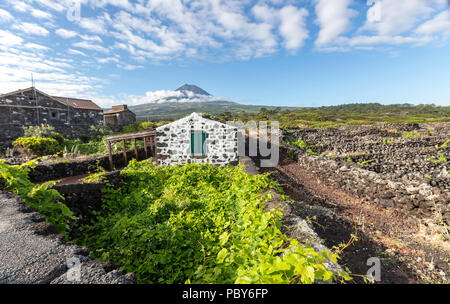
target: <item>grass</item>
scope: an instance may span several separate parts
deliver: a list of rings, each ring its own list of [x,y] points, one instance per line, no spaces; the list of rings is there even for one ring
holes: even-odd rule
[[[447,162],[448,160],[445,154],[441,152],[439,152],[439,159],[437,159],[430,157],[429,156],[428,161],[435,163],[440,162]]]

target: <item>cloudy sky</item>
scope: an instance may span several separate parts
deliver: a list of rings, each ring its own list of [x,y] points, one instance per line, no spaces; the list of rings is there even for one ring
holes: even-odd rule
[[[175,94],[173,90],[185,83],[194,84],[215,95],[246,103],[270,105],[313,106],[358,102],[403,103],[430,103],[450,105],[450,9],[448,0],[179,0],[66,0],[0,0],[0,94],[31,86],[31,72],[38,88],[51,94],[92,99],[104,107],[119,103],[139,104]]]

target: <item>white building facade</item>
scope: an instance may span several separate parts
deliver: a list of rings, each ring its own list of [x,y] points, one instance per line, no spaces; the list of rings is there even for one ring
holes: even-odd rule
[[[209,163],[219,166],[224,166],[238,161],[238,131],[237,127],[204,118],[196,112],[186,117],[168,124],[158,127],[156,137],[156,153],[159,164],[164,165],[172,165],[188,163]]]

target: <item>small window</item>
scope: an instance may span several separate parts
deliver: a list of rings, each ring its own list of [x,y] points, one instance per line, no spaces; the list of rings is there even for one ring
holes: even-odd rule
[[[196,155],[206,155],[206,133],[204,132],[198,131],[195,131],[191,132],[191,154]]]
[[[51,112],[51,117],[53,118],[57,118],[57,113],[55,112]]]

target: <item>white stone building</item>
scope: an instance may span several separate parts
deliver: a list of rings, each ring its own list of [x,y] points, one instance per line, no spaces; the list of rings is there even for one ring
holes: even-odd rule
[[[233,126],[207,119],[196,113],[193,113],[186,117],[168,124],[158,127],[156,137],[156,156],[160,164],[165,165],[171,165],[189,163],[209,163],[223,166],[238,160],[237,151],[238,149],[237,128]]]

